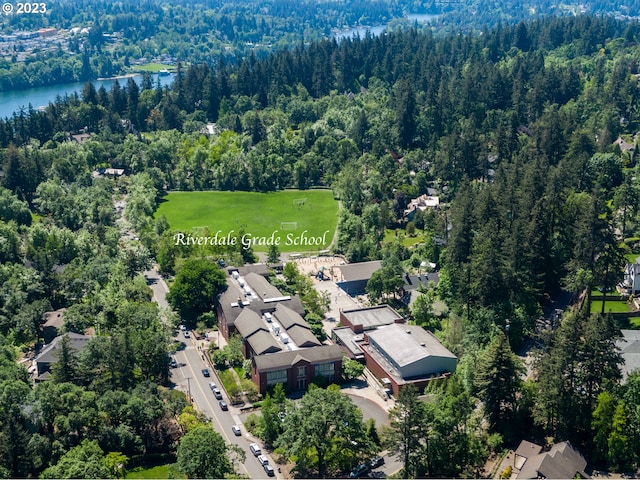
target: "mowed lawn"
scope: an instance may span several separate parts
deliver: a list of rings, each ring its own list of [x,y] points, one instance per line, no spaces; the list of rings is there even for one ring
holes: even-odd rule
[[[329,248],[337,224],[338,204],[330,190],[287,190],[268,193],[207,191],[203,192],[171,192],[164,198],[154,216],[165,215],[172,229],[197,235],[204,235],[203,230],[208,229],[207,236],[213,236],[219,231],[219,237],[227,236],[230,232],[233,237],[241,230],[256,243],[260,238],[271,237],[275,231],[275,238],[280,238],[279,251],[284,252],[298,252],[315,251]],[[253,243],[252,248],[256,251],[267,252],[268,246]],[[313,239],[324,236],[326,244],[320,246]]]

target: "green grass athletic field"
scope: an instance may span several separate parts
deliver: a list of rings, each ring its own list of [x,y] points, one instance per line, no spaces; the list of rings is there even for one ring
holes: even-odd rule
[[[240,230],[244,230],[244,239],[238,239],[244,244],[250,244],[254,251],[267,251],[269,242],[278,242],[278,247],[281,252],[310,252],[328,249],[333,237],[337,224],[338,204],[330,190],[287,190],[270,193],[206,191],[202,192],[171,192],[164,198],[155,214],[156,218],[164,214],[173,230],[190,233],[194,240],[183,237],[182,241],[197,241],[198,237],[206,236],[208,242],[220,245],[229,238],[237,236]]]

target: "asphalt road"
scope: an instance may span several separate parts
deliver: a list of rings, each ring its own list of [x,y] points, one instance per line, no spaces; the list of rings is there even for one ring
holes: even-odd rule
[[[229,411],[222,411],[209,386],[209,382],[213,382],[220,387],[221,383],[210,365],[206,364],[192,339],[182,338],[182,334],[177,334],[186,345],[185,349],[176,352],[175,356],[179,368],[173,369],[172,378],[175,383],[185,385],[190,393],[196,409],[212,421],[214,429],[220,433],[227,443],[238,445],[245,451],[246,461],[239,466],[240,473],[246,474],[253,478],[266,478],[266,474],[261,465],[248,448],[253,439],[247,438],[247,433],[240,420],[236,409],[230,405],[229,400],[222,389],[223,399],[229,406]],[[240,425],[243,436],[235,436],[231,429],[232,425]],[[208,368],[211,373],[211,377],[203,377],[202,368]],[[269,462],[277,469],[273,461]]]
[[[215,430],[223,436],[226,443],[238,445],[245,452],[246,458],[245,462],[239,466],[239,473],[248,475],[252,479],[268,478],[262,466],[249,449],[249,445],[254,441],[249,437],[240,420],[237,409],[232,407],[212,366],[206,363],[197,347],[194,337],[185,338],[182,332],[178,332],[175,338],[186,346],[173,355],[179,366],[171,370],[171,381],[183,391],[190,394],[196,409],[210,419]],[[143,272],[148,284],[153,291],[153,299],[160,307],[169,308],[166,298],[168,287],[155,268],[154,269]],[[223,399],[229,406],[229,411],[222,411],[209,386],[209,382],[214,382],[222,391]],[[235,436],[231,429],[232,425],[239,425],[242,431],[242,436]],[[274,468],[276,472],[276,478],[282,478],[277,472],[277,466],[270,457],[269,462]],[[202,372],[203,368],[208,368],[211,374],[207,379]]]

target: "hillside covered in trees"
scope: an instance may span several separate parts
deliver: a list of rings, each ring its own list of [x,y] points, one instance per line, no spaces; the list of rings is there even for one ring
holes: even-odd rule
[[[108,91],[87,85],[80,96],[64,98],[42,111],[24,112],[0,123],[2,178],[0,269],[6,294],[0,297],[0,335],[8,345],[26,345],[34,340],[43,310],[68,306],[78,329],[96,325],[111,333],[119,348],[141,348],[137,358],[160,357],[160,352],[145,352],[136,337],[114,335],[137,323],[166,343],[156,324],[158,311],[151,311],[139,273],[153,255],[169,273],[185,250],[175,250],[165,219],[152,217],[164,189],[271,191],[286,188],[331,187],[342,202],[336,251],[355,261],[381,258],[391,276],[424,259],[442,264],[438,294],[453,312],[442,323],[425,314],[425,321],[462,360],[447,399],[464,398],[464,429],[441,427],[441,431],[464,433],[464,442],[480,443],[474,435],[486,428],[509,444],[523,434],[573,441],[595,464],[620,469],[639,465],[640,441],[637,376],[621,387],[614,343],[619,327],[611,316],[590,316],[588,309],[573,313],[540,345],[537,380],[520,381],[520,369],[511,352],[532,336],[542,307],[563,288],[575,292],[608,289],[618,281],[625,255],[637,244],[639,192],[637,160],[618,138],[634,146],[640,125],[638,74],[640,25],[636,22],[581,16],[498,26],[479,35],[457,34],[441,38],[413,29],[342,41],[322,40],[261,58],[251,56],[237,64],[194,64],[180,69],[173,87],[157,88],[147,79],[140,88],[131,80]],[[3,402],[0,435],[20,441],[20,448],[0,451],[9,476],[37,474],[82,440],[119,441],[131,456],[145,450],[166,452],[141,427],[122,419],[128,433],[106,438],[97,433],[116,425],[86,423],[73,438],[59,438],[61,430],[42,420],[33,435],[26,410],[17,414]],[[383,242],[385,228],[404,228],[402,215],[408,201],[430,188],[441,193],[442,209],[418,215],[414,221],[426,241],[410,250],[398,240]],[[141,240],[118,253],[111,192],[115,186],[128,194],[127,214]],[[471,476],[479,460],[466,458],[462,448],[449,453],[458,463],[441,460],[442,470],[415,457],[414,475]],[[140,393],[163,381],[167,366],[160,363],[150,372],[125,364],[123,372],[135,370],[137,385],[121,384],[128,376],[107,377],[117,390]],[[19,463],[30,442],[56,445],[38,466]],[[11,368],[9,376],[17,395],[37,405],[40,386],[31,395],[23,373]],[[81,363],[75,383],[88,392],[103,392],[105,387]],[[129,177],[121,182],[91,178],[91,170],[108,166],[125,169]],[[164,396],[154,422],[185,407]],[[482,399],[489,427],[472,420],[472,399]],[[91,136],[82,143],[69,142],[69,134],[83,131]],[[488,383],[488,372],[498,364],[504,373]],[[108,370],[114,361],[106,352],[97,352]],[[432,416],[451,410],[445,401]],[[207,123],[215,123],[214,134],[205,134]],[[32,224],[30,211],[42,219]]]
[[[50,45],[44,44],[33,47],[20,41],[0,50],[0,91],[88,80],[127,73],[149,62],[214,63],[220,61],[236,63],[252,54],[262,59],[271,53],[324,38],[331,39],[353,28],[385,26],[390,32],[414,26],[439,36],[452,33],[477,34],[500,23],[510,25],[552,15],[603,14],[624,18],[636,18],[639,14],[638,2],[628,1],[623,5],[609,1],[563,2],[538,1],[534,2],[506,1],[499,3],[483,0],[446,1],[434,0],[386,0],[342,2],[326,1],[255,0],[239,2],[232,0],[187,0],[167,2],[160,0],[113,2],[102,0],[60,0],[45,12],[31,15],[10,14],[0,16],[0,27],[4,41],[12,42],[10,35],[36,31],[41,28],[53,28],[63,35]]]

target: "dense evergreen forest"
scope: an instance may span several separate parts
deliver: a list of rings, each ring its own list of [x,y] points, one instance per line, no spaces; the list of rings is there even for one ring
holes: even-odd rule
[[[625,2],[624,7],[609,1],[565,3],[506,1],[496,4],[490,1],[390,0],[339,2],[310,0],[298,2],[287,0],[254,0],[243,2],[225,0],[165,2],[161,0],[148,0],[132,2],[112,2],[101,0],[60,0],[43,15],[0,15],[0,31],[3,35],[49,27],[66,30],[87,28],[89,33],[76,32],[46,48],[37,48],[23,60],[18,59],[25,46],[18,44],[0,60],[0,90],[10,90],[114,76],[134,70],[140,58],[147,62],[162,58],[189,63],[214,63],[221,56],[227,63],[236,62],[252,53],[259,57],[306,42],[332,37],[344,29],[362,26],[386,25],[390,31],[419,25],[406,16],[410,14],[429,14],[438,16],[427,24],[419,24],[420,29],[440,35],[451,33],[478,33],[501,22],[509,24],[550,15],[603,14],[634,18],[640,13],[637,2]]]
[[[625,254],[638,247],[640,194],[637,162],[631,150],[621,148],[619,138],[634,146],[640,125],[638,74],[640,24],[604,17],[579,16],[574,18],[549,18],[484,30],[481,35],[457,34],[441,38],[412,29],[344,41],[320,40],[261,58],[252,55],[235,65],[221,61],[180,67],[174,85],[160,89],[147,78],[140,88],[132,80],[107,91],[87,84],[80,95],[60,99],[42,111],[22,112],[0,123],[3,192],[0,197],[0,333],[3,344],[0,383],[0,458],[4,476],[60,476],[71,449],[96,441],[103,450],[130,455],[171,451],[176,444],[159,444],[155,437],[184,406],[161,388],[167,372],[166,336],[140,273],[154,255],[165,273],[173,273],[187,252],[175,248],[165,219],[152,217],[165,189],[269,190],[330,186],[342,202],[336,251],[352,261],[382,258],[384,275],[390,278],[422,260],[441,263],[440,285],[429,293],[445,301],[452,313],[444,319],[436,318],[423,301],[408,314],[435,333],[462,359],[452,382],[432,387],[440,400],[419,415],[433,451],[412,450],[407,475],[475,476],[486,455],[487,435],[491,434],[491,449],[527,438],[571,440],[595,466],[623,470],[640,464],[638,375],[621,385],[615,341],[620,327],[610,315],[591,315],[587,307],[565,315],[559,328],[540,339],[535,377],[524,381],[512,351],[531,339],[543,307],[563,289],[578,293],[601,287],[606,293],[619,279]],[[36,339],[43,310],[68,306],[71,331],[94,328],[103,336],[78,364],[54,374],[54,383],[31,388],[23,369],[12,362],[16,347],[28,348]],[[431,188],[440,192],[442,209],[418,215],[412,223],[424,234],[425,242],[410,250],[400,238],[383,242],[385,228],[408,229],[401,216],[409,200]],[[122,243],[112,204],[114,190],[127,196],[126,216],[141,240]],[[116,181],[91,177],[91,170],[108,166],[126,169],[127,177]],[[46,406],[47,389],[70,389],[65,405]],[[92,135],[82,143],[71,142],[68,135],[82,131]],[[477,398],[482,401],[485,423],[474,417]],[[141,424],[131,410],[148,412],[151,419]],[[80,415],[88,401],[96,417]],[[215,123],[214,134],[204,134],[207,123]]]

